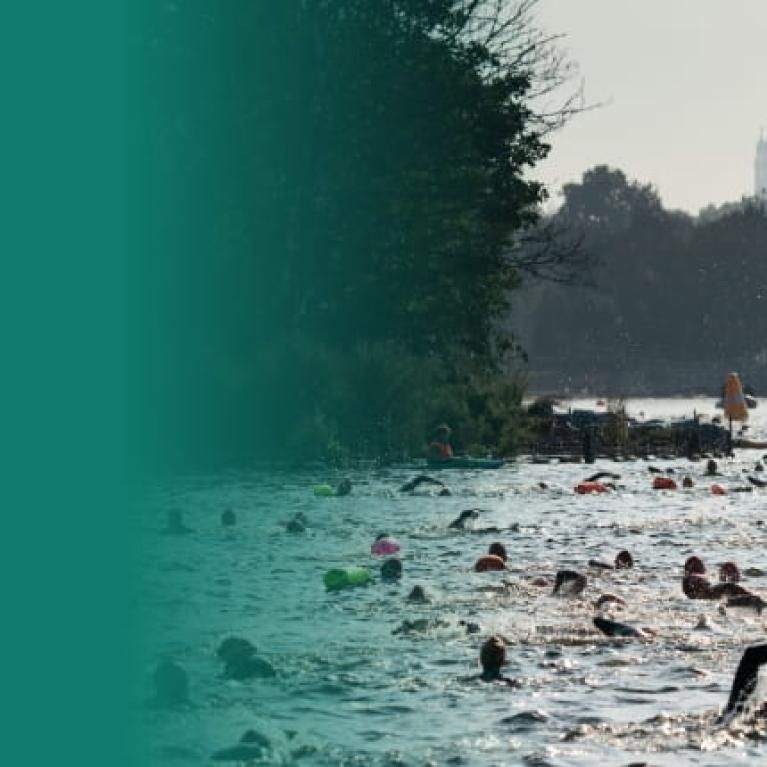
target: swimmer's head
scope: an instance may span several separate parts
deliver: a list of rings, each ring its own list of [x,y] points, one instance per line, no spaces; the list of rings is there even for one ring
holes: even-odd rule
[[[501,558],[505,563],[507,559],[507,552],[504,546],[499,542],[494,542],[489,545],[488,554],[497,556]]]
[[[499,637],[493,636],[486,640],[483,644],[480,651],[480,663],[484,673],[499,673],[506,660],[506,650],[504,641]]]
[[[683,593],[689,598],[695,599],[703,597],[709,593],[710,589],[710,585],[706,578],[699,574],[688,574],[683,577],[682,584]]]
[[[580,594],[585,588],[587,580],[585,576],[574,571],[566,570],[557,571],[552,595],[563,593],[574,596]]]
[[[306,525],[296,517],[292,519],[285,523],[286,531],[293,533],[302,533],[306,531]]]
[[[168,509],[167,516],[167,527],[171,530],[179,530],[184,528],[183,517],[182,511],[177,508]]]
[[[163,660],[156,668],[153,675],[153,679],[155,691],[155,702],[162,706],[173,706],[188,702],[189,685],[188,676],[185,670],[171,660]]]
[[[251,657],[256,653],[256,648],[249,640],[238,637],[228,637],[222,641],[217,650],[216,654],[222,660],[228,663],[236,662]]]
[[[221,522],[222,526],[234,526],[236,522],[236,517],[234,511],[230,509],[226,509],[221,515]]]
[[[696,556],[691,556],[684,562],[684,571],[686,575],[696,574],[697,575],[703,575],[706,571],[705,566],[700,558]]]
[[[337,496],[345,496],[351,493],[352,487],[352,482],[347,478],[343,478],[339,483],[335,491]]]
[[[430,600],[423,587],[419,585],[415,585],[407,597],[408,601],[424,603],[429,602]]]
[[[402,575],[402,564],[400,560],[396,558],[385,560],[381,567],[381,574],[382,578],[389,580],[399,579]]]
[[[735,583],[739,582],[741,577],[739,569],[734,562],[729,561],[721,564],[719,567],[719,580],[722,582],[728,582]]]
[[[616,555],[615,562],[615,569],[628,569],[633,567],[634,563],[633,557],[630,552],[626,550],[622,550]]]

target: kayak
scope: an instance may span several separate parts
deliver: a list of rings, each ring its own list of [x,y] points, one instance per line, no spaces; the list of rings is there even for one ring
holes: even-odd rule
[[[428,469],[446,469],[450,468],[457,469],[495,469],[499,468],[504,464],[504,460],[498,459],[474,458],[470,457],[452,457],[454,458],[436,461],[427,461]]]

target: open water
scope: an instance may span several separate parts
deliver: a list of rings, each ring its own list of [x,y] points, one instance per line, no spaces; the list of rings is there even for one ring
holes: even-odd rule
[[[747,717],[726,726],[716,723],[743,647],[765,639],[764,617],[683,596],[680,586],[682,562],[692,553],[702,557],[712,572],[723,560],[765,570],[767,489],[711,496],[703,464],[657,456],[653,461],[533,464],[522,458],[495,471],[444,471],[439,476],[453,491],[452,497],[397,492],[401,484],[423,470],[411,467],[351,472],[353,493],[343,498],[314,498],[313,485],[340,480],[341,474],[316,470],[288,473],[253,471],[181,479],[157,488],[140,517],[144,532],[137,603],[143,628],[145,677],[135,699],[143,724],[144,765],[209,765],[215,751],[235,744],[248,728],[262,735],[253,764],[379,767],[442,765],[656,765],[665,767],[767,764],[767,728]],[[225,636],[247,637],[276,671],[275,678],[225,681],[215,649]],[[190,674],[190,703],[169,710],[150,706],[152,668],[163,658],[172,658]],[[592,628],[593,602],[604,591],[624,597],[628,607],[612,614],[617,620],[657,630],[656,639],[610,639]],[[477,682],[479,646],[493,632],[509,639],[507,675],[520,681],[518,688]],[[712,400],[645,400],[629,402],[629,411],[650,418],[715,413]],[[378,578],[381,560],[370,556],[370,543],[384,530],[402,542],[403,578],[393,585]],[[581,598],[557,598],[529,581],[566,567],[586,573],[590,583]],[[321,575],[331,567],[360,564],[372,567],[373,585],[327,593]],[[767,450],[739,450],[734,459],[720,461],[722,485],[745,486],[755,464]],[[608,495],[576,496],[573,485],[602,468],[621,474],[619,491]],[[476,574],[471,565],[497,539],[509,550],[511,572]],[[650,464],[695,478],[692,490],[652,491]],[[450,531],[446,528],[462,509],[483,508],[477,527],[513,528],[496,533]],[[609,561],[625,547],[637,562],[633,570],[604,572],[587,568],[590,557]],[[180,507],[191,533],[163,535],[166,511]],[[306,533],[290,533],[279,523],[300,510],[309,519]],[[767,439],[767,413],[756,408],[749,436]],[[404,599],[415,584],[423,585],[433,602],[419,606]],[[226,507],[237,513],[237,526],[223,529],[218,518]],[[745,584],[767,598],[767,577],[751,577]],[[481,632],[467,635],[461,620],[479,623]],[[418,621],[417,630],[400,630],[405,621]],[[695,628],[703,614],[709,627]]]

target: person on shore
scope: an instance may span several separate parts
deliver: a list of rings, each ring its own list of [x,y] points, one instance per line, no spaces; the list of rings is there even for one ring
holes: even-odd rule
[[[502,667],[506,662],[506,646],[504,640],[497,636],[493,636],[486,640],[483,644],[480,651],[480,663],[482,668],[482,672],[479,677],[482,682],[501,682],[510,685],[518,684],[514,680],[504,676],[501,671]]]
[[[447,424],[443,423],[436,427],[432,436],[432,441],[428,447],[427,456],[427,460],[433,463],[446,462],[453,458],[453,451],[450,442],[451,429]]]

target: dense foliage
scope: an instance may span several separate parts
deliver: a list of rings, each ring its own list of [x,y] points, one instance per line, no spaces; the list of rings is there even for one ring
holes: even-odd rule
[[[630,394],[715,393],[728,370],[738,370],[745,381],[763,391],[767,388],[767,212],[763,203],[749,199],[717,209],[707,209],[697,218],[664,209],[654,188],[628,180],[621,171],[601,166],[587,172],[580,183],[564,187],[564,203],[555,217],[582,235],[582,248],[588,256],[592,267],[583,273],[583,286],[537,285],[527,292],[524,340],[529,351],[533,380],[542,388],[562,391],[565,387]]]
[[[145,112],[143,146],[148,180],[145,222],[150,402],[161,403],[157,420],[187,452],[231,459],[254,455],[318,455],[349,450],[380,454],[392,448],[417,450],[434,420],[464,419],[463,440],[497,444],[519,400],[519,388],[497,380],[510,344],[496,329],[518,279],[507,249],[512,235],[533,223],[544,191],[522,173],[547,153],[543,125],[528,107],[544,41],[531,35],[529,12],[534,2],[479,2],[467,0],[282,0],[277,2],[178,0],[174,3],[147,3],[143,35]]]

